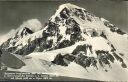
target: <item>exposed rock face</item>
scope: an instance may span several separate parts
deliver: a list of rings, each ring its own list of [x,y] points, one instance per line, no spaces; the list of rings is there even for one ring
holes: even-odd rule
[[[93,66],[97,68],[97,62],[96,58],[92,57],[89,57],[84,55],[80,53],[79,55],[78,53],[76,59],[75,57],[75,62],[80,65],[84,67],[84,68],[88,67]]]
[[[88,48],[91,52],[92,54],[92,46],[87,44],[83,44],[85,45],[80,45],[76,47],[76,49],[71,53],[75,55],[81,52],[82,51],[86,54],[87,54],[87,50]]]
[[[34,32],[29,29],[30,28],[25,27],[21,33],[21,37],[23,37],[25,35],[26,36],[28,34],[32,34]]]
[[[55,58],[52,62],[53,63],[58,65],[67,66],[69,66],[67,65],[71,63],[69,62],[73,62],[75,58],[76,57],[71,54],[67,54],[61,55],[61,53],[60,53],[58,54],[57,54]]]
[[[90,67],[90,65],[91,65],[97,68],[97,62],[99,62],[99,64],[103,67],[107,65],[110,67],[111,67],[111,64],[109,63],[114,63],[115,60],[120,62],[122,67],[125,68],[127,68],[127,66],[124,62],[122,58],[115,52],[117,50],[114,51],[115,48],[113,46],[111,52],[102,50],[99,50],[95,51],[96,57],[89,55],[91,56],[87,55],[88,50],[92,53],[90,54],[94,54],[94,50],[93,52],[91,45],[80,45],[76,47],[72,53],[74,56],[75,54],[76,59],[75,57],[75,62],[86,68],[86,67]]]
[[[60,54],[58,54],[52,62],[53,63],[58,65],[67,66],[68,66],[67,62],[65,62],[64,57]]]
[[[1,58],[2,53],[1,49],[0,52],[0,56]]]
[[[122,35],[127,34],[121,30],[114,25],[109,22],[110,21],[104,20],[106,21],[103,21],[105,26],[109,27],[110,29],[110,31],[115,32]]]
[[[106,39],[107,39],[107,37],[104,33],[103,31],[100,36]]]

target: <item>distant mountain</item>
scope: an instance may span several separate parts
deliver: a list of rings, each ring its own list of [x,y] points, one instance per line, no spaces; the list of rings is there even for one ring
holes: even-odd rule
[[[41,23],[36,19],[33,19],[29,20],[25,22],[24,21],[22,25],[20,25],[20,27],[18,29],[17,28],[13,34],[14,36],[11,37],[1,45],[3,48],[3,49],[9,51],[7,52],[12,52],[19,46],[22,46],[20,45],[16,46],[18,45],[15,45],[15,44],[22,39],[23,39],[28,36],[41,29],[42,29]]]
[[[33,32],[30,28],[26,27],[21,28],[15,35],[14,37],[9,39],[1,45],[2,52],[3,51],[10,52],[10,53],[23,56],[26,66],[18,70],[32,72],[34,71],[39,72],[49,72],[51,73],[56,72],[61,75],[69,76],[74,77],[94,79],[98,78],[100,80],[106,79],[108,78],[109,80],[118,79],[126,79],[126,75],[128,75],[128,69],[127,71],[128,62],[127,57],[128,59],[128,44],[127,46],[128,40],[128,35],[113,24],[112,24],[107,20],[103,18],[97,17],[85,9],[69,3],[65,4],[63,4],[59,6],[58,10],[56,12],[48,21],[45,25],[44,29],[40,29],[39,31]],[[120,76],[119,78],[118,77],[116,73],[118,71],[122,71],[121,74],[125,73],[124,76]],[[74,68],[75,74],[71,74],[74,66],[76,66],[76,68]],[[31,68],[31,66],[35,66],[35,68]],[[67,73],[65,69],[69,70],[68,71]],[[78,70],[82,70],[82,71],[78,71]],[[78,75],[74,75],[77,74],[78,72]],[[103,78],[100,77],[103,76]],[[90,74],[88,73],[91,72]],[[99,73],[99,78],[98,76]]]

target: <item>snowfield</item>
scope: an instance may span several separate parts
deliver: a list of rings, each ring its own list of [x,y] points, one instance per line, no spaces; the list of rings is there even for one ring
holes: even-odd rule
[[[128,71],[128,69],[120,68],[118,61],[115,62],[117,63],[112,64],[112,67],[110,68],[108,68],[108,72],[103,71],[106,69],[102,69],[98,70],[92,67],[88,69],[86,69],[79,65],[74,62],[71,62],[68,67],[61,66],[57,65],[52,65],[51,62],[54,58],[56,55],[56,53],[46,52],[48,53],[33,53],[27,56],[28,57],[31,59],[25,59],[24,61],[26,65],[27,66],[23,66],[21,69],[15,70],[13,68],[13,71],[28,72],[34,73],[38,73],[51,74],[59,76],[65,76],[81,78],[91,79],[95,80],[110,81],[127,81]]]
[[[117,61],[114,62],[116,63],[111,63],[112,66],[111,67],[107,66],[104,68],[99,69],[97,70],[96,68],[92,67],[86,69],[79,65],[74,62],[71,62],[67,67],[65,66],[56,65],[51,63],[54,59],[58,53],[71,53],[77,45],[81,45],[85,43],[84,40],[83,42],[79,42],[72,46],[66,48],[54,50],[52,51],[42,52],[38,52],[32,53],[28,55],[23,57],[24,58],[21,58],[23,62],[25,62],[26,65],[21,68],[16,70],[17,69],[10,69],[12,72],[12,70],[15,71],[26,72],[37,73],[52,74],[58,76],[64,76],[80,78],[96,80],[107,81],[127,81],[128,71],[128,69],[126,68],[122,68],[120,67],[120,63]],[[105,71],[106,69],[107,71],[107,72]],[[94,39],[93,41],[95,41]],[[97,40],[96,42],[98,42]],[[128,66],[128,63],[127,64]]]

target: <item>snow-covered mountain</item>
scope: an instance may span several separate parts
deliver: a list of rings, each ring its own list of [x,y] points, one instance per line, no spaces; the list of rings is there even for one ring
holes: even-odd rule
[[[17,29],[13,31],[13,34],[12,32],[7,34],[12,37],[8,38],[8,40],[2,43],[4,44],[1,45],[3,49],[8,51],[9,52],[13,52],[13,49],[14,51],[17,47],[15,44],[22,39],[23,39],[28,36],[32,34],[37,31],[41,30],[42,28],[42,26],[39,20],[37,19],[32,19],[28,20],[24,22],[23,23],[23,24],[18,27],[20,28],[17,28]]]
[[[128,59],[128,35],[117,27],[109,22],[109,21],[103,18],[97,17],[85,9],[69,3],[65,4],[63,4],[59,6],[58,10],[56,12],[48,21],[45,25],[44,29],[41,29],[35,32],[34,33],[32,29],[26,27],[20,28],[20,30],[16,33],[14,37],[9,39],[1,45],[1,50],[9,52],[13,54],[20,55],[24,58],[21,58],[23,62],[25,62],[26,66],[24,66],[20,69],[16,69],[19,71],[32,72],[36,72],[51,73],[58,74],[64,76],[76,77],[89,79],[108,80],[127,80],[126,76],[128,75],[128,69],[127,71],[128,62],[127,57]],[[120,76],[117,74],[121,73],[122,75]],[[30,66],[34,66],[34,68],[32,67]]]

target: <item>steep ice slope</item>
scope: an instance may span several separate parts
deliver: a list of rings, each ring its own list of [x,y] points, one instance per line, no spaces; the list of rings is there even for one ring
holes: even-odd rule
[[[116,26],[112,24],[107,20],[103,18],[101,18],[101,21],[103,21],[106,27],[109,27],[107,28],[105,28],[105,33],[109,41],[113,44],[117,51],[117,52],[121,53],[124,57],[124,58],[128,58],[128,34],[127,34],[123,32],[118,28]]]

